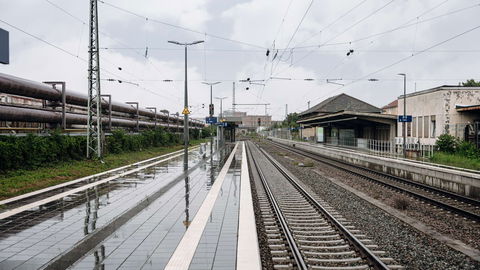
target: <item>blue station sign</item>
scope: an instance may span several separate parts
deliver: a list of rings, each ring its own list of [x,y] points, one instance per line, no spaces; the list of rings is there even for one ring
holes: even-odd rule
[[[405,115],[407,116],[401,115],[399,115],[398,118],[398,122],[412,122],[412,116],[410,115]]]
[[[217,123],[217,117],[206,117],[206,123],[209,124],[213,124]]]

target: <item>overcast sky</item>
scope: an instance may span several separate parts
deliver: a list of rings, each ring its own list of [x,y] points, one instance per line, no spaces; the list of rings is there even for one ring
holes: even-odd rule
[[[212,0],[107,0],[99,5],[102,79],[119,79],[140,85],[102,81],[102,94],[111,94],[116,102],[139,101],[142,107],[153,106],[175,112],[183,109],[184,52],[182,47],[167,43],[168,40],[184,41],[205,40],[204,44],[189,47],[188,69],[189,101],[195,118],[208,115],[209,89],[202,81],[222,81],[214,87],[214,97],[228,97],[224,102],[224,109],[232,108],[232,82],[236,82],[236,103],[270,103],[268,112],[275,119],[283,119],[287,103],[289,112],[306,110],[308,100],[312,106],[326,98],[343,92],[379,107],[387,104],[403,93],[403,80],[397,73],[407,73],[407,93],[446,84],[456,84],[470,78],[480,79],[480,27],[480,1],[470,0],[255,0],[238,1]],[[38,81],[57,80],[66,81],[70,90],[87,93],[87,77],[89,0],[0,0],[0,27],[10,32],[11,65],[0,65],[0,72]],[[264,106],[239,106],[237,110],[244,110],[252,114],[264,114]],[[247,78],[260,81],[250,85],[238,81]],[[326,83],[327,79],[343,79],[334,81],[343,85]],[[216,113],[220,103],[215,99]]]

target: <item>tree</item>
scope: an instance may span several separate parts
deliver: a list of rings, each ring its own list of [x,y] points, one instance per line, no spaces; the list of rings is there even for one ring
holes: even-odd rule
[[[283,122],[281,126],[291,128],[300,126],[297,124],[298,118],[299,118],[297,113],[295,112],[287,115],[286,119]]]
[[[467,87],[480,87],[480,81],[475,81],[474,79],[470,79],[465,82],[462,82],[462,86]]]

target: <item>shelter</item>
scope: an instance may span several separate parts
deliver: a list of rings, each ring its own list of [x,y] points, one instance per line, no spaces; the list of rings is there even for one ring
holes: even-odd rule
[[[298,122],[302,130],[302,137],[306,137],[317,142],[357,146],[365,140],[380,140],[387,141],[392,140],[395,136],[397,121],[397,116],[381,114],[382,109],[343,93],[336,96],[331,97],[323,101],[309,109],[299,114],[299,118]]]

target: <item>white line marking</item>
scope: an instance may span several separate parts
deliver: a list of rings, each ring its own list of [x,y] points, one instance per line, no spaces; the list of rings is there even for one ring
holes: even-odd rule
[[[62,198],[70,195],[90,188],[113,180],[123,176],[131,174],[140,171],[144,169],[155,165],[172,159],[184,155],[181,153],[153,163],[143,166],[139,167],[135,169],[124,172],[117,175],[106,178],[74,189],[46,198],[11,210],[1,213],[0,214],[0,220],[22,212],[27,210]]]
[[[115,168],[110,170],[80,178],[70,181],[56,185],[39,190],[31,192],[14,197],[0,201],[0,205],[8,204],[9,203],[20,200],[40,194],[53,190],[75,184],[79,182],[86,181],[89,179],[97,177],[127,168],[131,166],[135,166],[157,159],[161,158],[178,153],[185,151],[182,149],[176,151],[155,157],[138,162],[127,165],[120,167]],[[189,149],[192,151],[200,146],[196,146]]]
[[[175,250],[164,270],[188,270],[208,220],[222,185],[236,151],[238,145],[238,141],[235,146],[220,172],[206,197],[191,224]]]
[[[240,199],[239,224],[238,232],[237,253],[236,269],[242,270],[245,269],[257,270],[261,269],[261,263],[256,226],[252,195],[251,192],[250,177],[248,169],[247,157],[245,150],[245,143],[242,143],[242,155],[241,176]]]

